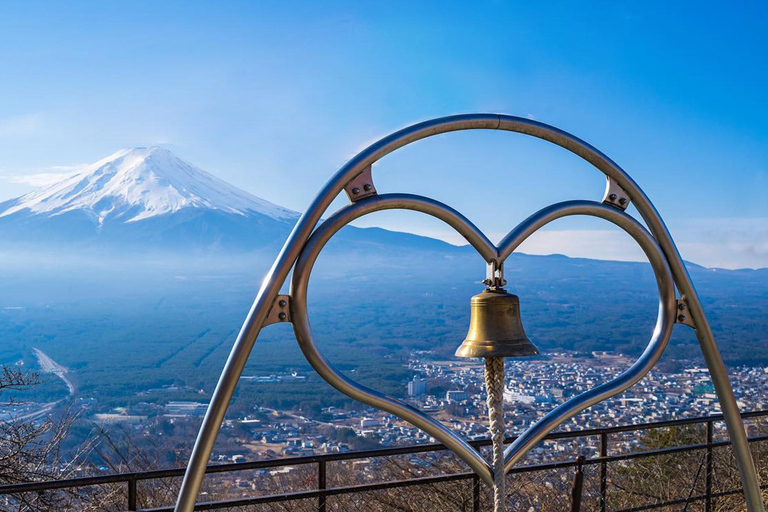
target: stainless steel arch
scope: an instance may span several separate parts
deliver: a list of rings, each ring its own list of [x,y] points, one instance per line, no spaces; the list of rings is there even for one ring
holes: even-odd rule
[[[640,245],[653,268],[659,292],[659,310],[652,337],[645,350],[631,367],[612,380],[583,393],[580,400],[571,399],[551,411],[524,432],[505,451],[505,467],[507,471],[529,451],[532,447],[566,419],[633,386],[655,365],[665,349],[675,322],[677,302],[674,292],[674,283],[668,266],[663,254],[653,238],[636,220],[618,209],[588,201],[571,201],[552,205],[541,210],[522,222],[501,241],[501,258],[508,256],[524,241],[535,232],[554,220],[573,215],[589,215],[604,219],[620,227]]]
[[[497,257],[498,251],[476,227],[454,210],[432,199],[405,194],[388,194],[375,197],[349,205],[335,213],[317,228],[306,244],[295,266],[291,284],[292,306],[291,310],[293,327],[299,345],[307,360],[323,379],[340,391],[354,399],[396,415],[430,434],[460,457],[489,485],[493,485],[492,471],[487,461],[473,448],[460,437],[437,421],[417,409],[394,398],[356,383],[339,372],[332,365],[320,352],[314,341],[307,311],[307,288],[311,271],[317,258],[327,242],[343,227],[356,219],[373,212],[391,209],[410,209],[431,215],[454,227],[478,252],[487,262]]]
[[[697,336],[723,411],[741,476],[746,502],[750,512],[764,512],[759,484],[736,401],[723,363],[693,284],[668,230],[652,203],[635,182],[615,163],[589,144],[563,131],[539,122],[512,116],[493,114],[466,114],[430,120],[405,128],[386,137],[366,148],[341,168],[326,184],[297,223],[263,282],[237,338],[215,389],[193,450],[176,505],[176,512],[192,512],[216,437],[240,376],[260,330],[264,325],[273,302],[318,222],[336,196],[360,173],[387,154],[415,141],[446,132],[473,129],[496,129],[527,134],[559,145],[591,163],[626,192],[629,200],[634,204],[663,253],[678,289],[687,303]]]
[[[409,209],[426,213],[444,221],[462,233],[473,246],[485,249],[485,245],[472,243],[477,229],[450,208],[431,199],[405,194],[386,194],[350,205],[335,213],[317,228],[306,244],[295,266],[291,284],[292,320],[297,340],[306,358],[317,372],[336,389],[357,400],[396,415],[430,434],[460,457],[489,485],[493,485],[493,474],[484,458],[474,449],[449,429],[422,412],[398,400],[361,385],[340,373],[320,352],[314,341],[307,312],[307,288],[314,263],[327,242],[343,227],[356,219],[373,212],[391,209]],[[618,209],[591,201],[572,201],[551,206],[535,214],[506,237],[499,249],[493,248],[492,254],[511,254],[510,248],[516,247],[535,230],[556,219],[570,215],[591,215],[605,219],[623,229],[634,238],[647,255],[656,276],[660,297],[657,323],[650,341],[644,353],[632,367],[611,381],[572,399],[539,422],[510,447],[507,456],[507,469],[551,430],[583,409],[617,394],[639,381],[653,366],[661,355],[671,335],[675,319],[677,303],[674,292],[674,284],[668,265],[654,239],[638,222]],[[497,259],[501,264],[506,256]]]

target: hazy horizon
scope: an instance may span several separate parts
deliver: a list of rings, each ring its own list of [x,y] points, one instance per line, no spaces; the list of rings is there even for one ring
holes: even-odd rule
[[[500,112],[531,118],[562,128],[596,146],[629,172],[654,202],[670,228],[685,259],[711,267],[768,267],[768,113],[762,97],[768,66],[762,54],[768,42],[761,25],[767,6],[756,2],[736,8],[633,5],[622,4],[593,9],[565,5],[555,9],[519,4],[481,3],[434,7],[397,3],[389,6],[297,3],[281,4],[114,4],[41,2],[33,9],[7,2],[0,9],[0,58],[4,76],[0,90],[0,201],[18,196],[38,185],[124,148],[158,144],[237,187],[293,210],[303,211],[324,182],[353,154],[384,135],[420,120],[463,112]],[[375,176],[378,190],[432,195],[462,211],[495,239],[539,208],[559,199],[600,199],[604,182],[599,172],[560,149],[518,134],[484,132],[449,134],[401,150],[378,163]],[[616,233],[597,222],[569,219],[534,237],[523,251],[609,259],[639,259],[632,243],[617,243]],[[415,214],[383,213],[361,223],[432,236],[456,243],[456,238],[447,228]]]

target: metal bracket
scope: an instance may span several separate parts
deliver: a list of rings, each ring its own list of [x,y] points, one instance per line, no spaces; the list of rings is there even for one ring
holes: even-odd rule
[[[372,196],[377,194],[372,178],[372,167],[368,166],[345,186],[345,191],[348,197],[353,203],[367,197]]]
[[[691,317],[689,312],[687,303],[685,299],[679,299],[677,302],[677,310],[676,323],[683,324],[695,329],[695,325]]]
[[[499,264],[497,261],[493,260],[487,265],[486,278],[482,283],[493,289],[500,288],[507,284],[507,282],[504,278],[503,263]]]
[[[276,323],[291,323],[291,299],[290,295],[278,295],[275,300],[271,308],[263,325],[266,326]]]
[[[624,210],[629,206],[630,201],[627,192],[617,184],[614,180],[609,177],[606,177],[606,187],[602,203]]]

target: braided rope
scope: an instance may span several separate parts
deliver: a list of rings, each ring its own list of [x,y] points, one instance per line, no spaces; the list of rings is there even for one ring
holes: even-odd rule
[[[506,474],[504,470],[504,441],[505,429],[503,407],[504,379],[504,359],[500,357],[485,358],[485,375],[487,394],[487,403],[489,414],[489,426],[492,439],[493,459],[492,464],[494,475],[494,512],[506,512],[505,502],[506,492],[505,486],[506,482]]]

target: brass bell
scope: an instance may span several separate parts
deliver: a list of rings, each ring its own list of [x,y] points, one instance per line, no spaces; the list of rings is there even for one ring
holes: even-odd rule
[[[523,328],[520,316],[519,297],[509,293],[500,288],[486,290],[471,298],[471,317],[469,330],[466,338],[454,355],[461,357],[478,357],[482,358],[501,357],[518,357],[536,355],[540,353],[537,347],[528,339]]]

